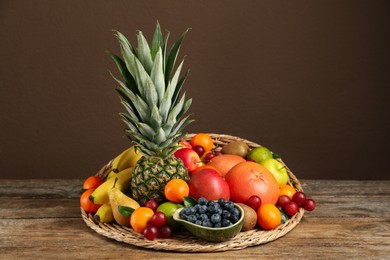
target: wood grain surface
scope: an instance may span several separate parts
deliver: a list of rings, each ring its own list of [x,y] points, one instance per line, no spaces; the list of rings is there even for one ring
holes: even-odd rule
[[[304,191],[318,203],[314,212],[306,212],[302,220],[294,230],[278,240],[262,245],[239,250],[215,253],[185,253],[158,251],[141,248],[112,240],[101,236],[86,226],[80,216],[79,199],[81,192],[82,180],[5,180],[0,180],[0,259],[156,259],[278,259],[296,259],[300,258],[317,259],[386,259],[390,253],[390,181],[351,181],[317,180],[301,180]]]

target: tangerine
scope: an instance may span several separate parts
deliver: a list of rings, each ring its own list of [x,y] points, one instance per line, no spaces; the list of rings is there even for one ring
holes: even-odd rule
[[[285,184],[280,187],[279,196],[285,195],[289,197],[290,199],[291,200],[293,196],[296,192],[295,188],[288,184]]]
[[[146,228],[154,214],[153,210],[147,207],[140,207],[136,209],[135,209],[130,218],[130,224],[133,229],[138,233],[142,234],[145,228]]]
[[[221,175],[221,176],[225,176],[229,171],[232,168],[239,163],[247,161],[242,157],[237,155],[227,154],[222,154],[212,158],[206,165],[212,166],[213,167],[217,169]]]
[[[271,204],[263,204],[258,208],[257,212],[258,222],[259,226],[265,230],[269,230],[274,229],[280,225],[282,220],[282,215],[280,211],[275,205]]]
[[[189,194],[189,188],[188,183],[181,179],[171,179],[166,185],[164,189],[164,194],[167,199],[172,202],[179,203],[183,202],[184,198],[188,196]]]
[[[204,150],[205,153],[212,150],[214,143],[210,135],[209,135],[205,133],[199,133],[192,137],[191,142],[192,147],[201,146],[205,149]]]

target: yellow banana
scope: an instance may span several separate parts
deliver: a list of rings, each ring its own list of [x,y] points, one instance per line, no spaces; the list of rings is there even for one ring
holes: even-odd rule
[[[112,171],[117,172],[117,173],[127,168],[135,166],[137,162],[142,156],[141,152],[137,149],[135,145],[134,145],[124,151],[115,158],[114,159],[112,165]]]
[[[115,178],[111,178],[107,180],[97,188],[96,188],[90,196],[90,200],[95,204],[104,204],[109,202],[109,196],[108,194],[110,190],[114,185],[115,179],[118,179],[115,185],[115,187],[124,192],[125,192],[129,191],[130,187],[130,181],[133,174],[133,167],[131,167],[119,172],[115,176]]]
[[[110,203],[106,203],[102,205],[95,214],[94,217],[95,222],[98,223],[109,223],[115,220],[114,219],[114,218],[112,209]]]

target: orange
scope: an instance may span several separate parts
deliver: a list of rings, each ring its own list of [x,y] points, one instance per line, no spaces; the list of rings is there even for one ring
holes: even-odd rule
[[[286,195],[287,195],[291,200],[293,196],[296,192],[295,188],[287,184],[285,184],[280,187],[280,189],[279,196]]]
[[[83,185],[83,189],[87,189],[96,188],[101,185],[104,181],[101,177],[97,176],[89,176],[85,181]]]
[[[80,204],[83,209],[87,212],[94,213],[99,209],[101,205],[92,203],[92,202],[89,198],[92,193],[92,192],[96,189],[92,188],[87,190],[80,196]]]
[[[221,176],[225,176],[231,168],[232,168],[236,165],[241,162],[245,162],[246,160],[242,157],[237,155],[227,154],[224,154],[216,156],[209,161],[206,165],[212,166],[218,170],[220,172]]]
[[[183,202],[184,198],[188,196],[189,194],[189,188],[188,183],[181,179],[171,179],[166,185],[164,189],[164,194],[166,198],[170,201],[175,203],[179,203]]]
[[[145,228],[146,228],[154,214],[154,211],[151,209],[147,207],[140,207],[136,209],[135,209],[130,218],[130,224],[133,229],[138,233],[140,233],[142,234]]]
[[[203,133],[199,133],[192,137],[191,142],[192,147],[201,146],[204,148],[204,152],[207,153],[205,152],[211,151],[214,145],[213,141],[210,135]]]
[[[275,205],[271,204],[263,204],[258,208],[257,212],[258,222],[259,226],[265,230],[269,230],[274,229],[280,225],[282,220],[282,216],[280,211],[279,210]]]

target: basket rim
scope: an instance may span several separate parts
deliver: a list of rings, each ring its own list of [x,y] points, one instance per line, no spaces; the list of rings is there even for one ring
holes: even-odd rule
[[[134,246],[163,251],[186,252],[217,252],[243,249],[252,246],[256,246],[270,242],[282,237],[292,230],[300,221],[304,215],[304,211],[301,207],[297,214],[287,220],[286,222],[275,229],[267,231],[259,229],[255,229],[240,232],[236,237],[228,241],[222,242],[211,242],[205,241],[192,235],[188,232],[176,232],[172,238],[157,238],[152,241],[145,239],[142,235],[137,233],[131,227],[127,227],[114,223],[94,223],[93,214],[85,212],[81,207],[81,217],[87,226],[99,234],[108,238]],[[239,140],[244,141],[251,148],[257,147],[261,145],[245,139],[231,135],[223,134],[208,133],[212,138],[218,150],[222,145],[232,141]],[[281,159],[278,159],[286,168],[289,178],[289,184],[299,191],[303,191],[302,187],[298,179]],[[95,174],[105,178],[111,170],[112,159]],[[194,134],[187,134],[185,139],[190,139]]]

